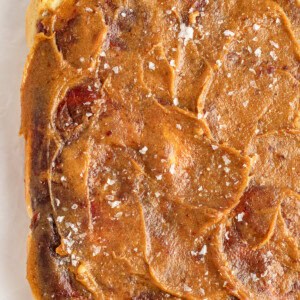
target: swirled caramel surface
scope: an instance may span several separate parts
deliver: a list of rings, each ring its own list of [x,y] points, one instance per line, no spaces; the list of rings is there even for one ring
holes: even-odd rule
[[[282,299],[293,300],[300,299],[300,262],[299,257],[300,195],[299,66],[300,10],[298,0],[167,0],[84,0],[66,1],[54,9],[41,9],[36,25],[35,40],[26,66],[22,88],[22,132],[26,140],[26,191],[32,214],[31,234],[29,242],[28,275],[36,299],[131,299],[136,300],[167,299]]]

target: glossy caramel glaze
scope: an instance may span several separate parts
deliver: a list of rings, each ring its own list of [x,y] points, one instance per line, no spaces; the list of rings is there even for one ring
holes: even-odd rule
[[[36,299],[217,299],[300,299],[299,221],[300,207],[299,57],[300,11],[297,0],[197,0],[129,0],[67,0],[54,9],[39,7],[35,38],[24,74],[22,89],[22,133],[26,140],[26,192],[31,210],[32,221],[29,242],[28,275]]]

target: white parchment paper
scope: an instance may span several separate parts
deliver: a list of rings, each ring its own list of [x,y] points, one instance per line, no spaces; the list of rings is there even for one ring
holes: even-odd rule
[[[23,68],[28,50],[25,41],[25,13],[29,0],[0,0],[0,243],[0,300],[28,300],[32,299],[31,293],[26,278],[26,241],[29,224],[29,220],[27,216],[24,198],[23,163],[24,159],[23,140],[18,135],[20,123],[20,108],[19,91]]]

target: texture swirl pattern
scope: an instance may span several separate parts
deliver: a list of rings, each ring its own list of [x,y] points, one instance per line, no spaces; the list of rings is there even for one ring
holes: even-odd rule
[[[26,194],[32,217],[31,233],[29,241],[28,276],[34,294],[37,299],[235,299],[299,299],[300,295],[300,203],[300,131],[299,127],[300,7],[297,0],[167,0],[66,0],[62,1],[32,1],[30,10],[29,41],[34,40],[25,70],[22,88],[22,133],[26,140]]]

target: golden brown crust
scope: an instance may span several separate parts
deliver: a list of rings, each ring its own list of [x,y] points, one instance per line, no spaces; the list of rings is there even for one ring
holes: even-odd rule
[[[297,1],[233,0],[223,1],[168,1],[76,0],[54,1],[32,0],[27,13],[27,38],[31,51],[25,68],[22,89],[22,133],[26,140],[26,197],[32,222],[28,245],[28,279],[36,299],[234,299],[296,299],[300,298],[299,221],[300,163],[299,102],[299,35],[300,9]]]

